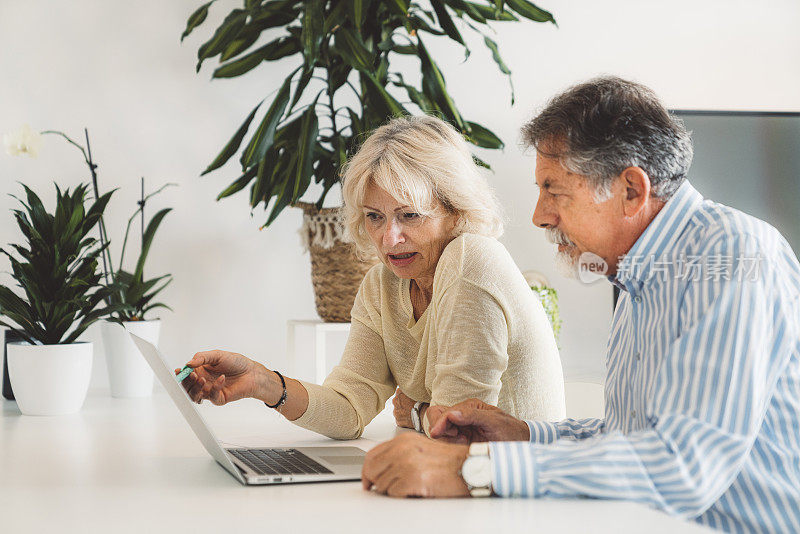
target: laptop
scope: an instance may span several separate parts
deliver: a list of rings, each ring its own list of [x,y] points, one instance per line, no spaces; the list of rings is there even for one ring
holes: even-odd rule
[[[223,448],[202,417],[195,404],[181,385],[157,348],[151,343],[133,334],[129,334],[183,416],[210,455],[239,482],[246,485],[257,485],[333,481],[345,481],[360,480],[365,451],[349,446],[277,448]]]

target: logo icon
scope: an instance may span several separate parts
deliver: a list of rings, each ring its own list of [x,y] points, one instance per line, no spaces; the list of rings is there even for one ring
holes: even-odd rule
[[[578,259],[578,278],[584,283],[589,284],[605,278],[608,271],[608,266],[604,259],[594,253],[588,252],[583,252]]]

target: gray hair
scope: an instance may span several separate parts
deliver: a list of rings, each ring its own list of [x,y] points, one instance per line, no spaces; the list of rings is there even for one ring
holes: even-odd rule
[[[650,179],[652,196],[664,200],[668,199],[685,180],[693,157],[693,150],[690,135],[680,119],[669,113],[652,90],[640,84],[606,75],[575,86],[553,98],[544,110],[522,128],[523,142],[546,156],[559,159],[563,167],[569,171],[586,177],[595,190],[595,197],[599,200],[610,198],[610,183],[628,167],[639,167],[647,173]]]
[[[366,190],[371,183],[389,193],[395,200],[406,204],[422,215],[433,215],[437,210],[458,215],[454,234],[471,233],[498,238],[503,232],[503,216],[497,197],[474,161],[464,137],[448,123],[431,116],[406,116],[392,119],[371,134],[343,169],[343,222],[346,238],[355,243],[357,256],[368,259],[376,254],[364,224],[363,204]]]

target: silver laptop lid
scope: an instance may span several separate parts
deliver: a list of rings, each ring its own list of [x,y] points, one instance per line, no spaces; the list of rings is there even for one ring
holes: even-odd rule
[[[129,333],[134,342],[154,372],[158,380],[164,387],[183,416],[206,449],[216,461],[243,483],[245,483],[245,479],[239,470],[233,463],[207,425],[197,409],[197,405],[189,398],[187,393],[177,380],[159,351],[153,344],[134,334]]]

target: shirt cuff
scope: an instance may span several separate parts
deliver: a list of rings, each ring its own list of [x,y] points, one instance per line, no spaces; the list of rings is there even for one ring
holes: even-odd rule
[[[547,444],[555,442],[558,438],[559,434],[556,423],[541,421],[525,420],[530,432],[530,442],[533,443]]]
[[[535,497],[537,492],[537,474],[535,466],[535,457],[534,448],[529,442],[490,442],[490,455],[492,475],[492,488],[494,493],[502,497]]]

